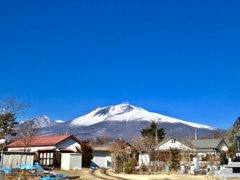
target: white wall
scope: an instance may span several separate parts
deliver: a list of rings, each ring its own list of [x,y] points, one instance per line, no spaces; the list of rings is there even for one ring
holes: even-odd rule
[[[142,154],[144,155],[139,155],[139,166],[143,165],[144,164],[145,165],[149,165],[150,159],[148,154]]]
[[[219,147],[218,148],[222,151],[228,151],[228,147],[225,143],[221,142]]]
[[[64,170],[69,170],[70,168],[70,153],[62,153],[61,156],[61,169]]]
[[[110,167],[111,165],[111,157],[107,156],[107,152],[94,152],[92,153],[93,157],[91,164],[92,167]]]
[[[72,138],[68,138],[70,139],[67,139],[67,141],[63,141],[63,142],[58,144],[56,147],[56,149],[63,148],[70,149],[74,151],[75,153],[76,151],[76,145],[79,149],[80,148],[80,144],[73,139]]]
[[[61,153],[61,170],[71,170],[75,168],[82,168],[82,154],[66,153]]]
[[[71,170],[75,168],[82,168],[82,154],[71,154],[70,157],[70,168]]]
[[[176,140],[175,141],[174,143],[170,140],[166,142],[159,147],[155,148],[155,150],[169,150],[171,148],[176,148],[184,150],[191,150],[193,149],[189,147]]]
[[[3,157],[3,167],[8,168],[16,168],[21,165],[26,164],[33,165],[34,157],[34,155],[16,154],[4,154]]]
[[[31,152],[35,152],[42,149],[47,149],[45,148],[50,149],[52,149],[56,147],[54,146],[41,146],[37,147],[29,147],[30,151]],[[8,151],[17,152],[21,152],[22,151],[23,153],[24,148],[20,148],[18,147],[16,148],[8,148]]]

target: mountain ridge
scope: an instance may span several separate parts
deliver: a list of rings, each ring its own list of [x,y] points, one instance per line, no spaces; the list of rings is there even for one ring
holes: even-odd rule
[[[164,128],[167,136],[171,135],[185,137],[193,137],[196,129],[200,138],[213,133],[217,131],[221,131],[223,130],[209,126],[192,122],[189,122],[163,115],[157,113],[149,112],[145,109],[128,104],[121,104],[113,106],[109,106],[98,108],[84,115],[69,121],[59,123],[52,120],[46,116],[41,116],[26,120],[32,123],[37,124],[40,130],[39,135],[52,135],[61,134],[66,132],[70,132],[74,135],[80,139],[86,139],[99,137],[107,135],[114,138],[119,138],[123,139],[128,140],[141,137],[140,131],[144,128],[149,126],[152,121],[156,122],[159,128]]]
[[[119,105],[103,107],[102,108],[98,108],[85,115],[76,118],[72,120],[70,124],[73,125],[81,125],[86,126],[98,123],[104,121],[132,121],[130,120],[139,121],[150,121],[148,122],[154,121],[157,123],[163,122],[176,123],[182,123],[198,128],[202,128],[213,129],[211,130],[218,129],[213,127],[197,123],[185,121],[167,116],[160,114],[152,112],[150,112],[142,108],[133,106],[134,105],[126,104],[119,104]],[[91,119],[91,121],[87,120]]]

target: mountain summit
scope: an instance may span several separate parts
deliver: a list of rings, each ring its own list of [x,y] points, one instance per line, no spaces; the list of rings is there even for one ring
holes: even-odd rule
[[[50,120],[50,118],[44,115],[38,117],[36,117],[29,119],[28,119],[24,121],[20,122],[20,124],[29,121],[32,126],[38,128],[42,128],[55,125],[56,123]]]
[[[221,130],[205,125],[200,124],[181,120],[174,118],[151,112],[139,107],[134,106],[129,104],[118,104],[120,105],[110,106],[98,108],[87,114],[66,122],[58,123],[51,120],[47,116],[42,116],[35,118],[29,119],[28,121],[33,124],[40,129],[39,135],[51,135],[64,133],[69,132],[74,135],[80,139],[86,139],[100,137],[107,134],[109,136],[115,138],[120,138],[126,140],[130,140],[142,137],[140,131],[144,128],[149,127],[151,122],[153,121],[157,122],[158,128],[164,128],[167,136],[171,135],[181,137],[194,137],[195,133],[197,132],[198,137],[203,137],[205,136]]]
[[[133,106],[134,105],[126,104],[119,104],[119,105],[103,107],[102,108],[98,108],[91,112],[83,116],[78,117],[71,121],[70,126],[88,126],[96,124],[105,121],[113,121],[117,122],[128,121],[128,122],[135,121],[147,121],[149,122],[154,121],[157,123],[180,123],[188,125],[197,128],[203,128],[207,129],[214,130],[215,128],[205,125],[185,121],[170,117],[148,111],[142,108]]]

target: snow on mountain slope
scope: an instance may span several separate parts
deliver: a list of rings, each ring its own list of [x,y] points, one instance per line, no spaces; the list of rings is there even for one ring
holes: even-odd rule
[[[120,105],[104,107],[102,108],[98,108],[95,110],[87,114],[88,115],[81,116],[75,119],[70,122],[70,126],[88,126],[104,121],[150,121],[148,122],[154,121],[157,123],[165,122],[170,123],[180,123],[188,125],[194,127],[199,128],[203,128],[207,129],[214,130],[215,128],[209,126],[191,122],[189,122],[166,116],[159,114],[151,112],[149,112],[139,107],[137,107],[127,104],[120,104]]]
[[[60,120],[55,120],[56,123],[64,123],[66,121]]]
[[[49,117],[42,115],[44,116],[41,116],[25,120],[25,121],[20,122],[20,124],[28,121],[29,122],[35,127],[40,128],[51,126],[56,124],[55,122],[51,121]]]
[[[118,105],[120,106],[112,106],[100,108],[98,108],[95,110],[91,112],[84,116],[79,117],[71,121],[73,122],[69,123],[72,125],[78,125],[87,126],[101,122],[107,119],[112,116],[119,114],[123,114],[124,113],[132,110],[133,108],[130,106]]]

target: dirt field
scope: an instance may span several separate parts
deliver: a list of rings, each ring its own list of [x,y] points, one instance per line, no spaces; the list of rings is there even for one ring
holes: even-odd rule
[[[54,173],[68,175],[72,177],[75,176],[80,176],[80,180],[118,180],[116,179],[125,180],[219,180],[218,178],[214,177],[208,177],[204,175],[184,175],[178,174],[173,172],[168,174],[165,172],[162,173],[157,175],[137,175],[119,174],[115,174],[113,173],[109,170],[106,171],[106,174],[103,174],[101,170],[97,170],[93,172],[95,173],[91,173],[90,169],[83,169],[79,170],[73,170],[67,171],[57,170],[53,171]],[[12,177],[8,175],[6,175],[4,180],[18,180],[18,177]],[[35,177],[27,177],[27,178],[23,180],[39,180],[39,178]],[[238,179],[236,177],[235,180],[236,180]],[[79,178],[75,179],[79,180]],[[234,180],[234,179],[230,179],[233,180]]]

